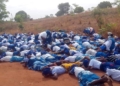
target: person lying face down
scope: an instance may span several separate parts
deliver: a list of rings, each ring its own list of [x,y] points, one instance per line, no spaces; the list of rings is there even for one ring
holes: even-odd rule
[[[69,62],[75,62],[83,58],[81,57],[73,56],[69,56],[65,58],[64,61]]]
[[[96,59],[86,60],[88,59],[90,58],[88,58],[84,60],[83,63],[83,65],[87,68],[85,69],[91,70],[92,69],[96,69],[106,72],[107,67],[108,68],[113,69],[118,69],[119,71],[120,65],[116,65],[112,62],[101,62]]]
[[[71,62],[82,61],[83,60],[85,56],[80,52],[76,52],[75,55],[73,52],[73,55],[64,57],[62,60],[66,62]]]
[[[113,80],[118,81],[120,82],[120,70],[112,69],[110,69],[108,68],[105,75],[103,76],[107,77],[108,77],[108,76],[112,78]]]
[[[75,75],[79,80],[80,86],[104,86],[104,83],[107,82],[109,86],[113,86],[111,79],[108,77],[103,76],[103,77],[100,78],[99,76],[89,71],[85,70],[81,67],[79,67],[75,65],[74,65],[72,66],[71,67],[69,73],[69,75]]]
[[[47,45],[48,48],[52,51],[57,54],[63,54],[70,55],[70,49],[64,45],[56,46],[58,45]]]
[[[50,78],[57,79],[58,77],[58,75],[60,75],[66,72],[66,69],[62,66],[50,66],[52,67],[47,67],[42,70],[42,75],[47,78],[48,77],[52,77]]]
[[[90,48],[86,50],[88,51],[85,52],[86,55],[97,57],[106,57],[110,56],[109,52],[103,52],[98,50],[98,48],[95,50]]]
[[[9,51],[5,52],[2,52],[0,55],[1,58],[0,59],[1,62],[18,62],[22,61],[22,60],[24,57],[19,56],[19,52],[17,51],[13,52]]]
[[[96,59],[102,62],[112,62],[116,65],[120,65],[120,56],[119,58],[120,55],[110,55],[112,56],[104,57],[100,57]],[[120,68],[119,67],[119,69],[120,69]]]
[[[71,66],[74,65],[80,66],[82,63],[80,62],[71,63],[67,63],[63,61],[59,61],[57,62],[56,62],[47,66],[46,67],[42,69],[42,73],[44,77],[52,77],[53,79],[57,79],[58,77],[58,75],[60,75],[68,71],[69,71]]]

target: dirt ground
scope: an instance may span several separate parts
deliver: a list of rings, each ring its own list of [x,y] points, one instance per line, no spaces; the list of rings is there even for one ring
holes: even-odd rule
[[[33,71],[25,69],[24,69],[20,63],[0,63],[0,86],[79,86],[78,80],[74,77],[69,76],[68,74],[64,74],[60,76],[59,76],[58,80],[47,79],[42,76],[40,72]],[[116,82],[113,82],[114,86],[120,86],[120,83]],[[101,76],[102,74],[103,76],[103,73],[96,71],[92,71],[94,72]],[[106,86],[108,86],[107,84]]]

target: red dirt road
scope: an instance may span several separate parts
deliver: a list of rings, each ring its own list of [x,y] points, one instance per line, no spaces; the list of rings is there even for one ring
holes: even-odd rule
[[[71,77],[67,74],[66,74],[59,76],[58,80],[47,79],[42,76],[40,72],[33,71],[25,69],[24,69],[20,63],[0,63],[0,86],[79,86],[78,81],[75,77]],[[120,83],[116,82],[113,82],[114,86],[120,86]],[[103,76],[103,73],[95,71],[93,72],[95,72],[101,76],[102,74]],[[106,86],[108,86],[107,84]]]

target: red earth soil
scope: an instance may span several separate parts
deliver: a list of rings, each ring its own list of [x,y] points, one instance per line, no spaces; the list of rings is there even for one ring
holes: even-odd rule
[[[68,74],[64,74],[60,76],[59,76],[58,80],[53,80],[49,78],[47,78],[47,79],[42,76],[40,72],[32,71],[33,70],[24,69],[20,63],[0,63],[0,86],[79,86],[78,80],[74,77],[69,76]],[[120,86],[120,83],[118,82],[113,81],[113,86]],[[92,71],[94,72],[100,76],[102,76],[104,73],[97,71]],[[108,86],[107,83],[106,86]]]

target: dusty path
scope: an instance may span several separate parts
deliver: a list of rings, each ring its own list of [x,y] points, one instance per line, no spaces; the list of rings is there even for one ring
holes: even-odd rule
[[[71,77],[67,74],[61,75],[57,81],[50,79],[46,79],[42,76],[40,72],[33,71],[25,69],[24,69],[20,63],[0,63],[0,86],[79,86],[78,81],[76,78],[72,77]],[[120,86],[120,83],[116,82],[114,82],[114,86]],[[98,72],[94,71],[101,76],[104,73]]]

